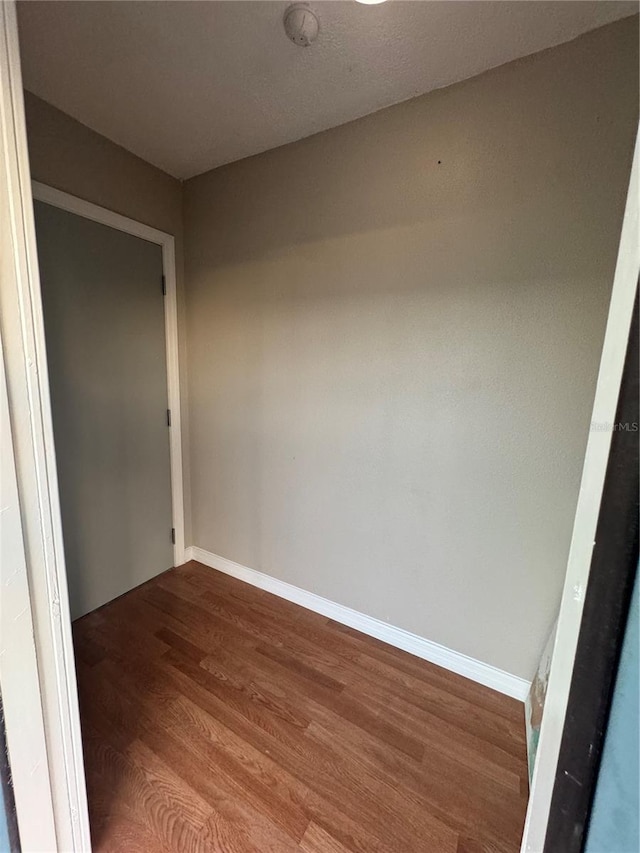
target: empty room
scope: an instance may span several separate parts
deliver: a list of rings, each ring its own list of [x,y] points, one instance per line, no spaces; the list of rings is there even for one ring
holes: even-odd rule
[[[637,563],[637,525],[622,521],[638,501],[623,472],[638,469],[633,315],[638,276],[638,4],[633,2],[480,2],[377,0],[286,2],[32,2],[2,3],[2,286],[2,635],[0,669],[6,760],[2,772],[7,851],[219,851],[223,853],[632,853],[637,822],[629,784],[619,796],[615,832],[602,831],[605,771],[619,696],[616,687]]]

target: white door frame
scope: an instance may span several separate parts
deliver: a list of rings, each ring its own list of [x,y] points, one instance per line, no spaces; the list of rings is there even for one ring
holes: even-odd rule
[[[9,425],[3,424],[3,451],[10,441],[17,492],[12,498],[10,464],[3,464],[3,548],[12,505],[18,505],[23,536],[14,535],[9,554],[14,571],[7,577],[3,560],[0,682],[5,712],[5,728],[21,844],[23,851],[87,851],[91,849],[76,683],[62,539],[36,249],[15,2],[0,2],[0,328],[8,403]]]
[[[591,420],[592,427],[587,445],[559,616],[522,845],[520,853],[542,853],[546,836],[549,815],[585,598],[588,586],[592,555],[614,423],[640,271],[640,136],[637,136],[605,334]]]
[[[23,536],[2,347],[0,341],[0,684],[3,696],[3,707],[17,816],[21,831],[22,848],[26,850],[47,850],[55,848],[56,839],[47,748],[41,704],[41,697]],[[4,261],[13,255],[4,234],[0,232],[0,276],[5,274]],[[38,814],[38,821],[31,819],[34,814]],[[4,217],[0,217],[0,224],[4,225]]]
[[[172,522],[175,533],[174,552],[174,566],[181,565],[185,560],[183,477],[182,464],[182,448],[179,363],[178,358],[178,333],[175,246],[175,240],[173,236],[87,201],[39,182],[32,181],[32,198],[161,246],[165,289],[164,307],[168,400],[170,412],[170,453],[172,504]]]

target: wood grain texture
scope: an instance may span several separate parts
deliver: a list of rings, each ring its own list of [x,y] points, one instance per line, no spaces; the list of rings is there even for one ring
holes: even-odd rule
[[[232,853],[517,853],[526,810],[527,774],[523,708],[520,703],[194,562],[159,576],[74,623],[74,632],[93,843],[95,851],[214,851]]]

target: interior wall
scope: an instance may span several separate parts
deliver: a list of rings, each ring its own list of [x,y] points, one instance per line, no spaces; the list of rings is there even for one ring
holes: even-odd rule
[[[521,677],[532,678],[560,599],[630,168],[638,106],[638,22],[634,17],[597,30],[571,42],[293,144],[215,170],[185,183],[185,220],[193,544],[428,638]]]
[[[187,383],[186,367],[187,359],[185,331],[184,247],[181,182],[117,145],[31,93],[25,90],[25,108],[31,176],[36,180],[173,235],[175,239],[181,390],[181,404],[185,517],[185,542],[191,540],[191,519],[189,469]]]

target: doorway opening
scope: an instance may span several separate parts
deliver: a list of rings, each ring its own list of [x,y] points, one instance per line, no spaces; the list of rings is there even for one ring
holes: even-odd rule
[[[169,381],[168,363],[177,334],[168,302],[175,301],[174,274],[168,276],[164,267],[171,237],[37,183],[34,187],[34,209],[57,466],[71,614],[73,620],[101,606],[176,563],[176,528],[181,528],[180,486],[174,495],[175,484],[181,484],[180,431],[179,406],[179,388]]]

